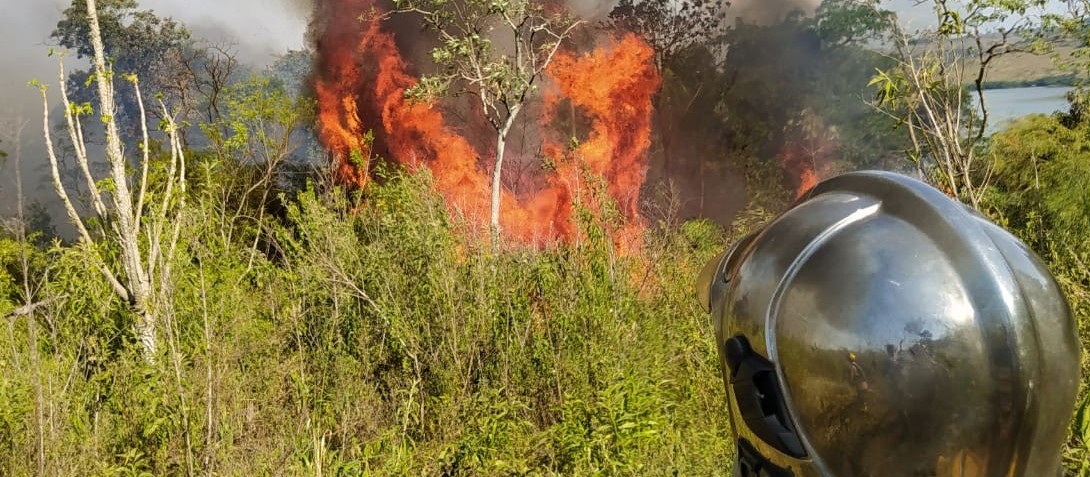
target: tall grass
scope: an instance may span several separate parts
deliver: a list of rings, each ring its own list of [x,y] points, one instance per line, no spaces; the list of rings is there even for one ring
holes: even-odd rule
[[[152,365],[142,358],[131,335],[133,319],[89,263],[83,246],[24,247],[9,237],[0,239],[0,314],[7,317],[0,332],[0,475],[336,475],[727,475],[734,455],[710,321],[695,301],[693,282],[702,264],[727,243],[771,218],[759,209],[744,213],[727,232],[704,221],[652,224],[640,249],[620,256],[609,241],[607,215],[581,209],[577,242],[532,248],[510,244],[495,252],[486,234],[477,238],[448,213],[426,175],[391,174],[361,195],[310,187],[282,200],[260,221],[223,205],[213,162],[202,170],[177,257],[169,303],[164,304],[160,356]],[[1088,475],[1085,443],[1090,413],[1082,401],[1066,456],[1067,475]],[[1086,324],[1085,290],[1058,272],[1081,323]],[[26,302],[44,303],[32,315],[11,314]],[[94,244],[110,256],[110,243]],[[34,296],[25,297],[24,276]]]
[[[704,222],[654,228],[638,253],[618,256],[594,214],[583,214],[581,242],[534,249],[511,245],[495,253],[486,241],[470,238],[431,191],[427,176],[394,175],[359,198],[308,189],[287,200],[284,214],[232,239],[211,194],[197,203],[187,220],[164,330],[162,357],[150,366],[133,350],[129,317],[88,267],[79,247],[59,246],[33,252],[38,260],[30,273],[44,285],[39,299],[54,298],[33,317],[44,331],[31,343],[26,318],[9,320],[0,341],[0,474],[5,475],[563,475],[725,475],[733,457],[710,324],[693,297],[693,281],[702,263],[725,244],[724,232]],[[18,303],[14,255],[6,253],[4,297]],[[32,345],[41,353],[37,367],[29,358]]]

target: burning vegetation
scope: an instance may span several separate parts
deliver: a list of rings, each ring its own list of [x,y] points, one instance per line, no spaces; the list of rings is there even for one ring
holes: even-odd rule
[[[651,131],[652,100],[661,82],[648,44],[634,34],[608,34],[597,40],[583,40],[592,46],[580,52],[575,41],[562,44],[543,71],[543,96],[524,118],[521,149],[507,152],[525,167],[505,169],[499,197],[500,221],[505,236],[535,244],[573,238],[572,209],[575,203],[593,204],[596,211],[606,198],[617,205],[623,225],[617,241],[637,240],[641,226],[639,193],[647,171]],[[387,30],[383,9],[369,0],[341,0],[322,3],[317,9],[317,42],[319,55],[315,89],[319,106],[320,138],[332,153],[338,181],[358,188],[368,183],[370,166],[380,157],[414,170],[427,167],[451,210],[467,218],[470,224],[485,226],[491,202],[489,180],[497,150],[466,134],[473,119],[453,119],[452,106],[480,110],[480,97],[460,102],[409,99],[406,93],[419,82],[393,34]],[[513,191],[513,182],[533,184]],[[575,132],[576,125],[588,124],[587,130]],[[595,193],[601,179],[605,195]],[[516,172],[530,177],[516,177]]]
[[[573,224],[573,212],[584,207],[609,229],[616,244],[637,245],[647,221],[646,193],[672,183],[682,218],[706,216],[726,224],[748,200],[746,187],[767,188],[768,184],[755,184],[745,156],[779,169],[785,197],[801,195],[822,176],[837,169],[829,164],[850,152],[839,146],[841,135],[815,114],[803,90],[823,79],[815,74],[834,53],[812,51],[821,41],[811,23],[795,12],[813,11],[813,4],[790,1],[740,5],[738,11],[769,26],[750,23],[740,17],[733,28],[726,19],[726,5],[712,0],[688,1],[689,21],[678,23],[680,12],[656,16],[660,3],[620,4],[605,22],[571,18],[564,5],[502,2],[498,8],[469,1],[450,11],[450,4],[428,0],[330,0],[317,3],[310,34],[318,50],[313,84],[318,103],[319,137],[330,152],[337,182],[357,189],[366,186],[377,161],[390,161],[411,170],[429,170],[452,215],[463,217],[469,227],[522,243],[537,244],[578,240],[580,228]]]

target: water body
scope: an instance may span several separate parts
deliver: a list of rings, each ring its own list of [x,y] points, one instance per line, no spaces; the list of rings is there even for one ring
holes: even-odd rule
[[[1025,87],[985,90],[984,95],[989,114],[988,132],[991,133],[1003,128],[1013,120],[1029,114],[1049,114],[1060,111],[1067,111],[1068,107],[1066,95],[1072,88],[1064,86],[1047,86],[1045,87]]]

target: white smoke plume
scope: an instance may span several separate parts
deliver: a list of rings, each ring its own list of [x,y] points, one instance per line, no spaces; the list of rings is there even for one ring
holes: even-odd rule
[[[767,25],[782,21],[788,14],[798,11],[806,15],[813,14],[821,0],[733,0],[726,11],[726,16],[732,25],[736,19],[752,24]]]

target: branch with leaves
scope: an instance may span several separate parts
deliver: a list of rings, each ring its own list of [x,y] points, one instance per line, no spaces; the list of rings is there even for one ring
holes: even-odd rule
[[[139,145],[141,156],[139,178],[130,177],[117,122],[114,83],[115,72],[107,67],[94,0],[87,0],[91,41],[93,49],[93,78],[98,94],[98,118],[104,127],[106,140],[105,158],[109,171],[105,178],[97,178],[91,171],[92,161],[84,135],[83,118],[95,115],[95,107],[90,103],[77,104],[71,101],[65,82],[66,78],[62,54],[59,63],[59,81],[67,132],[75,150],[75,161],[89,192],[88,201],[100,227],[94,236],[73,202],[60,176],[60,164],[50,131],[49,101],[46,85],[35,82],[41,94],[43,109],[43,131],[54,189],[96,268],[109,283],[117,295],[137,316],[135,332],[147,361],[153,361],[157,350],[155,302],[158,291],[166,287],[170,270],[168,262],[175,249],[185,206],[185,155],[179,135],[179,126],[163,102],[159,101],[163,119],[160,127],[166,135],[170,153],[170,162],[160,191],[149,188],[150,142],[146,112],[138,78],[130,73],[122,78],[132,85],[139,110],[142,139]],[[95,238],[103,239],[120,250],[120,266],[113,263],[97,248]],[[159,202],[155,205],[148,199],[156,195]]]
[[[527,0],[394,0],[395,12],[420,15],[427,27],[437,33],[440,45],[432,50],[432,59],[439,69],[435,74],[427,75],[405,93],[407,98],[416,101],[428,101],[444,95],[475,95],[482,106],[482,114],[496,132],[496,154],[492,178],[491,225],[494,238],[498,238],[501,177],[507,136],[528,99],[536,92],[542,76],[561,46],[582,23],[564,12],[552,10],[551,6]]]
[[[935,182],[953,195],[978,209],[992,174],[992,161],[980,155],[980,147],[986,135],[989,116],[984,94],[989,68],[996,59],[1012,53],[1031,51],[1035,18],[1032,14],[1037,2],[1018,0],[974,0],[957,4],[942,0],[918,3],[932,7],[938,26],[912,35],[904,29],[895,15],[880,9],[878,0],[865,0],[865,4],[887,22],[892,50],[888,56],[897,64],[893,68],[878,71],[869,84],[877,89],[873,105],[897,120],[907,129],[913,145],[910,156],[920,175]]]

